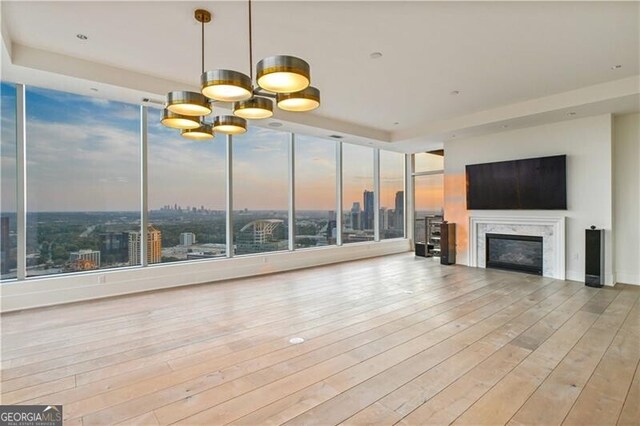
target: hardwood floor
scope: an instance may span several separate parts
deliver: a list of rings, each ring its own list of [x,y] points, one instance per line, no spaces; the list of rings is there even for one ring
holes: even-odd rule
[[[434,261],[405,254],[258,277],[2,315],[2,404],[64,404],[65,425],[124,424],[232,424],[239,425],[384,424],[416,425],[433,424],[640,424],[640,287],[590,288],[578,283],[500,271],[441,265]],[[292,336],[306,339],[302,344],[289,343]]]

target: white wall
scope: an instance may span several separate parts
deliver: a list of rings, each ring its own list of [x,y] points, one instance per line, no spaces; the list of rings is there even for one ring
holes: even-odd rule
[[[613,157],[614,205],[614,264],[617,282],[640,285],[640,113],[615,116],[613,126]]]
[[[567,154],[567,196],[568,210],[485,210],[481,211],[483,216],[566,216],[566,277],[571,280],[584,281],[584,230],[592,225],[605,229],[605,283],[611,286],[614,281],[612,264],[612,225],[613,221],[612,204],[612,116],[607,114],[546,125],[509,131],[471,138],[447,141],[445,147],[445,219],[457,224],[457,263],[468,264],[468,220],[469,212],[466,208],[465,165],[478,163]]]

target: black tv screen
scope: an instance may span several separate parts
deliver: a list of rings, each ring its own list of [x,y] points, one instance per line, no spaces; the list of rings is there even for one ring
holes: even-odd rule
[[[538,209],[563,210],[567,208],[566,187],[566,155],[555,156],[470,165],[466,165],[466,179],[467,209],[473,210],[502,209],[511,209],[534,210]]]

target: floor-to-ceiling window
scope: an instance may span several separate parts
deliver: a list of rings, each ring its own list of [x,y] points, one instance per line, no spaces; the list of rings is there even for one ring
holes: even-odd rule
[[[148,193],[149,219],[148,240],[153,241],[153,234],[160,234],[160,248],[156,243],[153,250],[147,251],[148,263],[168,262],[222,257],[226,256],[226,198],[225,194],[226,138],[221,134],[216,134],[215,138],[207,141],[194,141],[183,138],[177,130],[165,127],[160,122],[160,110],[148,109]]]
[[[443,172],[444,164],[444,151],[438,151],[435,153],[420,153],[415,155],[414,191],[415,209],[415,223],[414,233],[416,241],[429,241],[428,228],[428,224],[429,220],[436,222],[441,221],[443,217],[444,205],[444,176]]]
[[[139,107],[103,99],[31,87],[26,90],[27,234],[27,276],[45,275],[125,266],[139,263],[134,235],[140,228],[140,154]]]
[[[295,217],[296,221],[295,248],[302,248],[323,246],[336,244],[337,231],[336,226],[336,142],[319,138],[300,135],[295,135]]]
[[[374,175],[373,148],[343,143],[342,148],[343,194],[342,200],[343,206],[342,219],[343,227],[342,244],[374,240],[374,212],[375,208],[374,195]]]
[[[249,125],[249,130],[243,135],[233,137],[233,199],[234,213],[233,217],[235,254],[239,255],[284,250],[288,249],[288,157],[289,133],[269,130]]]
[[[1,157],[0,172],[1,185],[0,214],[0,275],[2,279],[16,278],[17,256],[17,230],[16,217],[17,200],[16,163],[17,150],[16,127],[16,89],[15,85],[3,82],[0,86],[1,127],[0,142],[0,153]]]
[[[405,197],[404,190],[404,154],[388,151],[380,151],[380,200],[379,221],[380,239],[399,238],[404,237],[404,223],[405,219],[404,208]]]

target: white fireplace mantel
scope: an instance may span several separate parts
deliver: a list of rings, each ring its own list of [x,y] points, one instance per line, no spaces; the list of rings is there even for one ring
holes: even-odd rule
[[[470,215],[469,220],[469,254],[468,265],[472,267],[484,267],[484,256],[479,260],[480,251],[479,246],[484,247],[484,236],[480,230],[480,227],[486,228],[492,226],[500,229],[500,233],[524,235],[543,236],[545,249],[544,261],[545,265],[543,274],[550,277],[565,280],[565,216],[551,217],[543,216],[537,217],[503,216],[496,217],[488,216],[478,216]],[[512,228],[506,230],[506,227]]]

